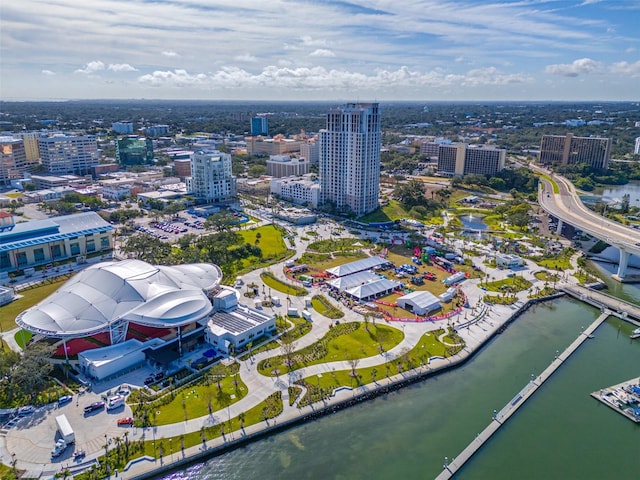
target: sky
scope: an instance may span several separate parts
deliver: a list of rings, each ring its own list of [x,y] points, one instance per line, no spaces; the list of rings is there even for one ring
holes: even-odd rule
[[[0,2],[0,100],[117,99],[297,100],[538,101],[640,101],[640,0],[175,0],[17,0]]]

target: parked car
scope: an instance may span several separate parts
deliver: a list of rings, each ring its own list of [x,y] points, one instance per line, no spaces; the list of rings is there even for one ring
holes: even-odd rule
[[[117,420],[117,425],[120,426],[128,426],[133,425],[134,421],[135,420],[131,417],[124,417]]]
[[[153,375],[150,375],[152,376],[148,376],[144,381],[144,384],[147,385],[153,384],[155,381],[155,379]]]
[[[21,416],[26,416],[31,414],[35,412],[35,407],[31,405],[26,405],[28,406],[23,406],[19,408],[18,409],[18,415]]]
[[[64,395],[66,396],[61,396],[58,400],[58,406],[60,406],[70,402],[73,400],[73,396],[71,395]]]
[[[100,401],[92,403],[84,408],[84,413],[90,413],[97,410],[101,410],[105,407],[105,402],[103,401]]]

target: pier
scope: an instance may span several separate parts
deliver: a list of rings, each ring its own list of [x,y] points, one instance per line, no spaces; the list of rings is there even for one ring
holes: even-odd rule
[[[636,325],[640,325],[640,306],[633,304],[612,296],[600,291],[589,288],[575,285],[564,286],[560,289],[570,296],[601,309],[608,309],[611,314]]]
[[[601,315],[585,330],[560,354],[550,364],[538,377],[532,377],[531,381],[505,406],[499,412],[495,411],[489,424],[459,455],[450,461],[445,458],[444,470],[437,476],[435,480],[447,480],[453,477],[464,465],[484,444],[537,390],[578,348],[584,341],[591,337],[593,333],[613,312],[606,308]],[[590,292],[592,290],[584,289]]]

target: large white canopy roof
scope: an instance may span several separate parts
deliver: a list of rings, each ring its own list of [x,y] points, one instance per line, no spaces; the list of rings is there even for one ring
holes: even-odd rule
[[[43,301],[19,315],[15,320],[21,327],[36,333],[58,337],[72,337],[88,335],[108,330],[114,322],[130,322],[158,328],[176,327],[188,324],[206,317],[213,309],[207,293],[219,285],[222,275],[218,267],[211,264],[195,264],[172,266],[155,266],[139,260],[125,260],[118,262],[104,262],[89,267],[79,273]]]

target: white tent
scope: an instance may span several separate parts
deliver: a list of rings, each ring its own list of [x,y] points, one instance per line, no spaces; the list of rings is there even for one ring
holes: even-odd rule
[[[415,291],[397,299],[397,305],[404,309],[419,315],[424,315],[434,310],[441,308],[438,298],[430,292],[426,291]]]

